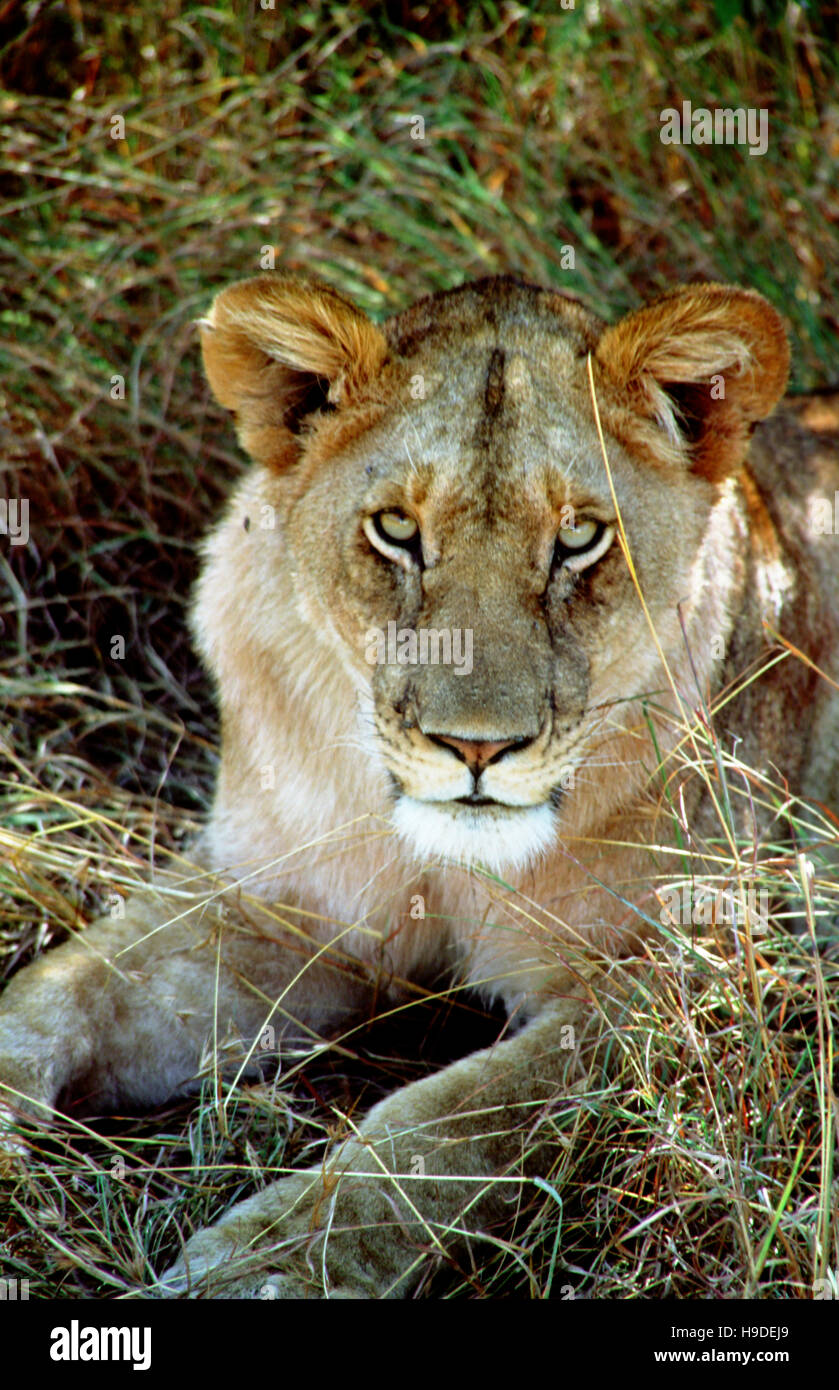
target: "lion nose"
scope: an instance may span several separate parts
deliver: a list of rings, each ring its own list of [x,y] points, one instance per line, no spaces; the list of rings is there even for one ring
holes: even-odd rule
[[[479,776],[483,769],[500,754],[506,750],[523,745],[528,740],[476,741],[441,735],[432,735],[433,741],[450,747],[465,761],[475,777]]]

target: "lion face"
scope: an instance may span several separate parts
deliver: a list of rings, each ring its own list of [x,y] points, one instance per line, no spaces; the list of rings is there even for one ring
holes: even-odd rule
[[[617,620],[627,636],[641,614],[616,539],[616,518],[594,429],[581,431],[558,404],[534,422],[533,401],[545,399],[546,373],[530,355],[475,346],[471,352],[448,353],[423,375],[425,399],[399,398],[375,426],[323,467],[288,513],[288,537],[310,616],[334,635],[336,655],[351,670],[361,692],[361,735],[387,772],[395,826],[421,856],[452,856],[497,867],[524,863],[554,841],[558,819],[595,732],[608,718],[608,696],[618,688],[604,679]],[[661,555],[670,518],[654,517],[640,549]],[[643,689],[643,672],[628,673],[627,695]],[[314,572],[304,559],[318,549],[321,559]]]
[[[295,376],[266,333],[287,333],[276,281],[257,281],[248,344],[261,332],[276,395],[304,401],[302,421],[270,409],[268,381],[254,395],[255,363],[242,367],[247,388],[232,403],[230,330],[217,304],[204,346],[211,382],[238,411],[243,441],[273,468],[296,604],[315,642],[328,649],[357,692],[362,745],[387,782],[392,824],[417,856],[481,863],[494,871],[525,865],[549,848],[598,796],[599,773],[617,758],[641,765],[632,743],[668,679],[659,652],[681,647],[681,629],[714,570],[715,523],[728,507],[726,488],[695,464],[703,440],[701,391],[679,401],[690,414],[692,458],[671,397],[662,395],[661,374],[680,380],[677,346],[668,362],[654,324],[646,327],[664,365],[646,382],[643,351],[566,299],[508,281],[489,281],[425,301],[379,330],[334,296],[314,315],[322,338],[324,313],[338,313],[328,341],[333,361],[319,339]],[[717,349],[709,341],[706,374],[726,352],[740,372],[731,334],[715,323]],[[587,362],[590,353],[606,449],[598,436]],[[747,430],[729,410],[727,444]],[[312,375],[330,384],[313,395]]]

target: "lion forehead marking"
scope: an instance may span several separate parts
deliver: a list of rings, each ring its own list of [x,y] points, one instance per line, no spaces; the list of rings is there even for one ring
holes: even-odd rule
[[[495,348],[492,352],[488,363],[484,395],[484,409],[488,421],[495,419],[501,412],[504,403],[505,389],[505,351],[501,348]]]
[[[492,350],[487,367],[484,391],[484,419],[487,424],[497,420],[506,405],[520,406],[531,401],[533,397],[531,372],[525,355],[520,352],[510,352],[506,347],[498,346]]]

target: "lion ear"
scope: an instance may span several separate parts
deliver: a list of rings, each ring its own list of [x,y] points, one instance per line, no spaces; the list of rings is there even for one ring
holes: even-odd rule
[[[594,356],[632,411],[657,425],[665,456],[687,458],[694,470],[715,481],[736,469],[744,458],[754,423],[768,415],[785,390],[789,367],[789,348],[782,319],[766,300],[754,291],[712,283],[678,288],[603,331]]]
[[[199,321],[205,372],[218,402],[236,413],[237,431],[242,446],[255,461],[280,470],[294,462],[301,452],[299,435],[304,419],[316,411],[349,403],[361,387],[377,373],[386,355],[386,342],[380,330],[351,302],[322,282],[277,273],[234,284],[217,295],[207,316]]]

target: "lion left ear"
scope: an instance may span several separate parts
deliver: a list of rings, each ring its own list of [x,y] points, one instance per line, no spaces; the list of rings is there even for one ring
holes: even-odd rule
[[[234,284],[217,295],[207,316],[199,322],[206,375],[218,401],[236,414],[237,432],[243,448],[258,462],[279,470],[292,466],[301,453],[300,429],[305,418],[316,411],[350,402],[361,386],[375,375],[385,359],[387,347],[383,334],[359,308],[323,282],[277,273]]]
[[[657,423],[669,442],[664,454],[687,456],[693,469],[714,481],[737,468],[744,458],[753,424],[768,415],[785,390],[789,367],[789,346],[781,317],[763,297],[753,291],[713,283],[678,288],[603,331],[594,358],[633,412]]]

